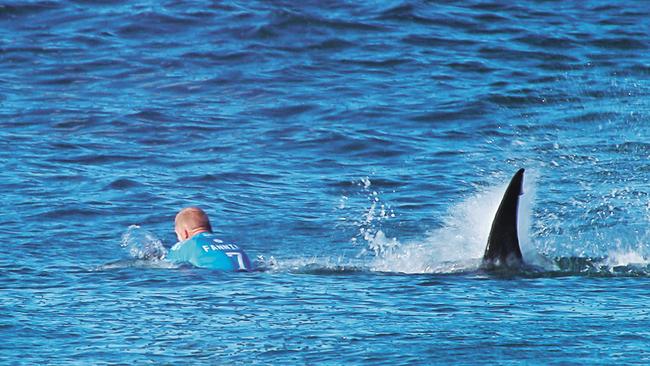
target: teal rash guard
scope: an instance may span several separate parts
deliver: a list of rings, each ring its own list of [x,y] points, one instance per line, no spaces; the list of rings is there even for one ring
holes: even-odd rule
[[[252,267],[249,259],[245,252],[235,244],[227,243],[217,238],[213,233],[204,232],[195,235],[189,239],[175,244],[169,251],[166,257],[168,261],[176,263],[189,263],[197,267],[228,271],[250,271]]]

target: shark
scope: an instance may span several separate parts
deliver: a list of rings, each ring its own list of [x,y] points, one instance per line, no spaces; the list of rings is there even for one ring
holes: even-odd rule
[[[523,192],[523,182],[525,169],[522,168],[517,171],[511,179],[503,196],[492,223],[485,250],[482,260],[481,268],[488,270],[498,268],[520,268],[525,265],[520,246],[518,232],[518,217],[519,199]]]
[[[630,263],[624,264],[613,262],[608,256],[602,257],[560,257],[550,258],[538,253],[534,258],[535,264],[525,262],[521,252],[518,229],[518,212],[520,198],[523,194],[524,169],[522,167],[513,175],[504,193],[493,220],[479,270],[487,272],[511,274],[512,273],[542,273],[546,275],[553,274],[574,274],[579,273],[601,275],[648,275],[650,271],[650,266],[644,258],[638,263]]]

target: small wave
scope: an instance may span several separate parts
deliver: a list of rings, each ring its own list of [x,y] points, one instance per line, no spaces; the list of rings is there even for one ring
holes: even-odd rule
[[[98,266],[92,269],[92,271],[106,271],[124,269],[131,268],[154,269],[169,269],[180,268],[178,265],[168,261],[157,259],[152,260],[150,259],[125,259],[111,262]]]
[[[255,112],[263,115],[268,116],[272,118],[287,118],[292,117],[306,113],[317,109],[317,106],[313,104],[306,104],[302,103],[300,104],[286,105],[270,108],[264,108]]]
[[[82,165],[99,165],[134,161],[143,159],[138,156],[125,155],[113,154],[85,154],[71,157],[59,158],[50,159],[50,162],[67,164],[74,163]]]
[[[255,59],[256,55],[255,53],[246,51],[223,52],[211,52],[191,51],[182,55],[183,59],[196,63],[202,63],[206,65],[224,64],[224,65],[237,62],[242,63],[251,61]]]
[[[82,207],[67,207],[65,208],[53,208],[43,213],[36,215],[39,219],[59,219],[64,218],[68,219],[73,218],[83,218],[87,219],[97,217],[106,213],[97,209]]]
[[[316,27],[327,28],[340,31],[381,31],[386,28],[377,24],[365,23],[358,20],[350,21],[342,19],[321,17],[313,14],[294,12],[285,9],[273,12],[274,20],[269,26],[276,30],[281,30],[289,28]]]
[[[358,273],[365,272],[369,270],[366,268],[361,266],[341,265],[331,265],[325,264],[314,263],[310,264],[307,264],[301,267],[296,268],[290,271],[296,273],[304,274],[321,275],[342,275]]]
[[[387,21],[392,22],[400,22],[410,24],[419,24],[438,27],[442,26],[457,29],[462,29],[469,30],[475,28],[475,23],[462,19],[464,14],[460,14],[444,15],[439,13],[427,14],[424,10],[427,8],[420,9],[412,4],[404,3],[389,8],[376,15],[376,19],[383,22]]]
[[[301,274],[326,275],[337,275],[350,274],[364,272],[368,272],[369,268],[361,263],[354,263],[350,260],[343,257],[335,258],[319,258],[315,257],[309,258],[301,258],[277,260],[272,257],[267,261],[262,257],[258,257],[256,263],[256,267],[259,271],[270,272],[285,272]]]
[[[51,1],[44,1],[44,2],[16,4],[12,5],[6,4],[0,4],[0,15],[5,16],[13,17],[20,16],[27,16],[46,11],[58,9],[60,6],[57,2]]]
[[[446,64],[446,66],[460,72],[469,72],[483,74],[487,74],[496,71],[496,69],[488,67],[485,63],[478,61],[462,61],[460,62],[451,62]]]
[[[498,2],[480,2],[475,4],[469,5],[470,8],[478,10],[489,11],[496,11],[500,12],[513,11],[519,8],[516,6]]]
[[[606,257],[569,257],[555,258],[554,261],[558,267],[557,271],[546,273],[541,273],[541,275],[585,276],[594,277],[650,277],[650,260],[637,252],[633,251],[613,251]]]
[[[529,35],[518,37],[513,39],[513,41],[525,44],[536,47],[547,49],[549,48],[554,49],[566,50],[567,49],[576,47],[576,42],[571,39],[567,37],[560,37],[541,35],[537,34],[535,35],[527,34]]]
[[[365,178],[360,181],[352,181],[348,180],[336,181],[329,182],[328,185],[332,187],[343,188],[358,186],[360,185],[359,182],[365,186],[367,181],[368,185],[366,188],[370,186],[369,184],[372,184],[373,187],[377,187],[381,189],[393,189],[404,186],[405,182],[397,180],[386,178],[373,178],[371,183],[369,179],[370,178]]]
[[[477,44],[477,42],[471,40],[465,39],[457,39],[438,37],[426,36],[410,35],[402,39],[403,42],[411,45],[429,47],[467,47],[472,46]]]
[[[564,119],[569,122],[578,123],[591,123],[595,122],[613,120],[617,119],[621,117],[619,113],[614,112],[589,111],[591,112],[586,112],[568,117]]]
[[[136,181],[129,179],[125,178],[121,178],[113,181],[105,187],[108,189],[120,190],[124,190],[135,187],[139,186],[141,184]]]
[[[411,58],[396,58],[392,57],[381,60],[365,58],[367,59],[351,59],[347,58],[338,60],[342,63],[355,66],[360,66],[372,69],[391,69],[398,66],[405,64],[413,63],[416,61]]]
[[[308,30],[312,31],[316,29],[329,30],[333,32],[353,32],[357,31],[374,32],[384,31],[386,28],[382,25],[359,21],[359,19],[349,20],[333,18],[327,18],[305,12],[300,12],[292,11],[284,8],[277,10],[271,11],[269,17],[266,17],[271,20],[264,24],[258,24],[244,28],[239,29],[234,35],[240,38],[264,40],[280,37],[285,34],[292,34]]]
[[[605,49],[618,50],[620,51],[625,50],[644,50],[648,48],[648,43],[640,40],[624,37],[619,38],[605,38],[597,39],[591,42],[591,44],[597,47]]]
[[[408,21],[413,19],[415,15],[415,7],[411,4],[404,3],[390,8],[385,10],[380,14],[379,13],[378,19],[385,20],[401,20]]]
[[[325,51],[339,51],[345,49],[350,48],[355,46],[355,44],[344,39],[336,38],[331,38],[333,39],[328,39],[318,43],[309,46],[306,48],[310,50]]]
[[[121,20],[128,24],[117,29],[118,34],[125,38],[137,38],[157,34],[161,32],[181,32],[187,29],[191,29],[191,26],[197,24],[197,20],[180,15],[172,15],[155,12],[139,12],[141,13],[132,14]]]
[[[136,113],[129,114],[124,117],[129,118],[133,118],[137,120],[146,121],[150,121],[158,123],[166,122],[170,122],[172,121],[171,117],[164,113],[158,110],[150,109],[144,109]]]
[[[440,124],[453,121],[456,122],[464,122],[470,120],[476,120],[484,118],[490,111],[490,107],[488,103],[482,101],[480,102],[474,102],[461,106],[455,106],[452,108],[444,109],[440,109],[433,111],[428,111],[422,114],[413,115],[410,119],[415,122],[436,123],[440,123]]]
[[[538,96],[532,95],[521,95],[499,94],[491,94],[486,97],[486,100],[498,106],[511,107],[511,108],[520,107],[525,107],[533,105],[537,105],[543,103],[543,98]]]
[[[614,145],[609,147],[609,150],[616,152],[629,154],[646,155],[650,155],[650,143],[646,142],[634,141],[626,141],[626,142],[619,144]]]

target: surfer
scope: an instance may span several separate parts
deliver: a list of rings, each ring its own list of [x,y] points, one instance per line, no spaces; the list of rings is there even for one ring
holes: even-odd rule
[[[166,256],[166,260],[176,263],[189,263],[197,267],[228,271],[248,271],[252,269],[250,261],[245,252],[235,244],[223,241],[214,234],[207,214],[199,207],[188,207],[181,210],[175,217],[175,231],[179,242],[172,247]]]

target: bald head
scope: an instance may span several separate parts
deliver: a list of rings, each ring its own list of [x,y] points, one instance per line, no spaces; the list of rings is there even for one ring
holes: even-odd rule
[[[176,215],[175,222],[175,231],[179,241],[186,240],[199,233],[204,232],[212,232],[211,224],[207,215],[201,208],[195,207],[188,207],[183,209]]]

